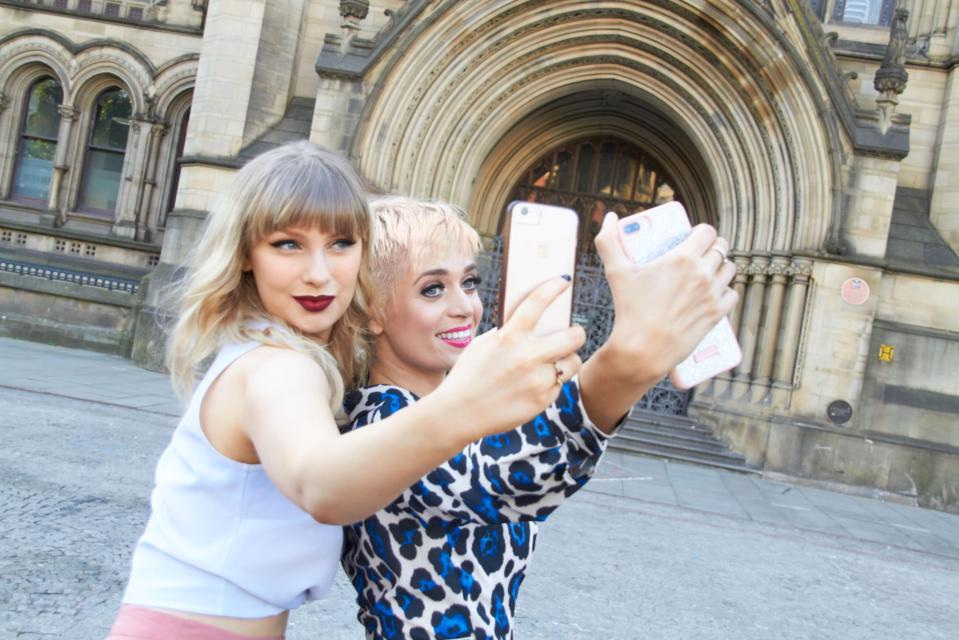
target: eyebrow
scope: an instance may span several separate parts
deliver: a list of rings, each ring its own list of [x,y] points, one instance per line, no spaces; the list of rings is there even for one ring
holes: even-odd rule
[[[425,277],[432,276],[444,276],[450,274],[447,269],[440,268],[428,270],[420,274],[414,282],[414,285]],[[467,273],[478,270],[476,264],[472,263],[464,269],[464,273]]]

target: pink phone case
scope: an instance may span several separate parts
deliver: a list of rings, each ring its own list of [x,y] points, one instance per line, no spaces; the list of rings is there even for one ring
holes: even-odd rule
[[[633,262],[645,264],[664,254],[679,244],[690,234],[691,226],[682,203],[670,202],[627,217],[619,221],[620,237],[625,251]],[[671,384],[680,389],[688,389],[718,374],[736,367],[741,362],[742,352],[728,319],[724,317],[701,341],[686,360],[680,363],[670,374]]]

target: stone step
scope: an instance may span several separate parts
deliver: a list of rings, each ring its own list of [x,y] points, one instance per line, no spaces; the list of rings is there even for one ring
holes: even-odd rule
[[[651,445],[644,445],[627,441],[620,442],[618,437],[610,441],[610,448],[630,454],[634,454],[652,458],[676,461],[703,466],[728,470],[748,474],[761,474],[761,470],[748,466],[744,462],[731,457],[727,458],[720,458],[709,456],[703,456],[688,452],[662,448]]]
[[[710,456],[718,456],[724,458],[728,456],[734,456],[743,457],[730,450],[729,446],[719,440],[703,441],[693,441],[667,435],[653,434],[631,431],[618,433],[616,438],[642,445],[648,445],[661,448]]]
[[[716,437],[710,428],[700,424],[690,417],[659,414],[643,411],[634,411],[625,425],[609,445],[611,449],[663,459],[668,459],[748,473],[760,472],[746,464],[745,457],[730,449],[729,445]]]
[[[680,430],[667,427],[660,427],[653,425],[636,426],[627,424],[623,428],[617,437],[627,436],[636,439],[647,440],[654,443],[659,442],[678,445],[687,444],[692,447],[702,447],[708,450],[727,451],[730,447],[725,443],[711,435],[699,433],[688,430]]]

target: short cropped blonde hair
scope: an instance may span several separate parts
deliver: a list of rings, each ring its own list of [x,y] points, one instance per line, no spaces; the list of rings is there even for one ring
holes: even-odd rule
[[[423,268],[426,261],[437,254],[445,255],[453,251],[476,254],[483,248],[479,235],[467,221],[467,213],[457,206],[439,201],[421,200],[399,196],[382,196],[370,200],[369,205],[375,227],[371,256],[376,292],[374,298],[373,313],[381,318],[385,306],[389,300],[398,280],[411,269]]]

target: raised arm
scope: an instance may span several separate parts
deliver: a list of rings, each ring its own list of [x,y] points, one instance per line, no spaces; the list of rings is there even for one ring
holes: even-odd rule
[[[565,382],[557,400],[531,420],[512,431],[491,435],[470,444],[461,452],[424,476],[404,492],[405,503],[412,506],[426,520],[437,519],[444,522],[491,524],[543,519],[590,479],[605,448],[607,437],[591,423],[580,400],[578,380]],[[352,427],[357,430],[399,412],[418,401],[405,389],[381,386],[365,391],[365,397],[351,410]]]
[[[734,308],[738,295],[728,286],[735,274],[735,266],[721,257],[728,251],[728,244],[710,225],[698,225],[680,246],[647,265],[636,265],[628,259],[618,240],[616,214],[607,214],[596,242],[612,295],[615,312],[614,326],[608,339],[581,368],[580,379],[583,402],[591,419],[602,430],[610,432],[621,418],[645,393],[688,355],[711,328]]]
[[[319,368],[304,356],[276,349],[262,348],[255,351],[265,352],[246,375],[242,417],[246,432],[270,478],[284,494],[319,521],[332,524],[347,524],[362,519],[389,503],[423,475],[483,436],[509,429],[535,415],[554,400],[560,391],[553,363],[576,351],[586,339],[580,327],[537,338],[531,333],[544,308],[569,285],[559,277],[542,285],[527,298],[505,326],[476,338],[438,389],[419,403],[368,428],[341,435],[326,403],[328,388]]]

